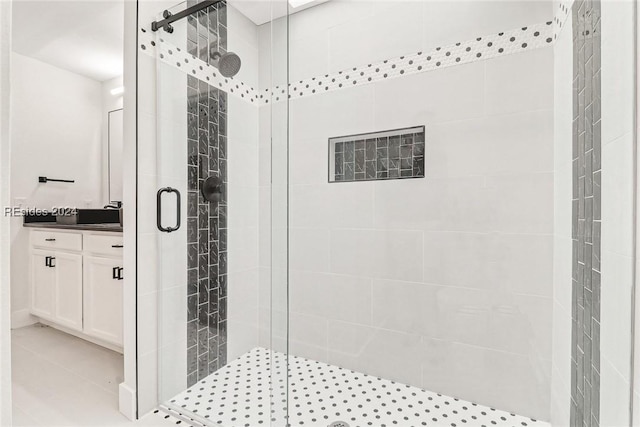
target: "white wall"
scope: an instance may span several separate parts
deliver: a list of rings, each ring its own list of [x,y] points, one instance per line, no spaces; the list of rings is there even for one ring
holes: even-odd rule
[[[600,344],[601,348],[600,425],[606,426],[629,425],[631,370],[631,328],[632,290],[634,255],[633,227],[634,173],[633,157],[634,131],[634,23],[633,2],[628,0],[602,2],[601,92],[602,97],[602,209],[601,276],[601,319]]]
[[[11,354],[10,309],[10,220],[2,215],[0,219],[0,425],[10,425],[12,417],[11,392]],[[10,198],[10,106],[10,73],[11,49],[12,1],[0,2],[0,204],[8,206]]]
[[[11,139],[12,145],[11,158],[12,170],[11,193],[11,204],[48,209],[59,206],[84,207],[102,207],[102,143],[101,139],[102,113],[101,83],[13,52],[12,56]],[[11,266],[14,279],[12,283],[12,310],[15,328],[30,322],[27,312],[28,302],[28,288],[25,280],[28,263],[27,255],[28,233],[22,227],[22,217],[11,219]],[[76,183],[38,183],[38,176],[46,176],[51,178],[74,179]]]
[[[553,272],[553,333],[551,399],[551,423],[555,426],[568,426],[570,414],[571,378],[572,282],[572,184],[573,179],[572,162],[573,84],[573,34],[571,13],[568,18],[554,46],[554,216]]]
[[[34,59],[14,53],[12,67],[12,135],[13,139],[12,161],[15,166],[13,173],[12,196],[26,198],[25,205],[49,208],[56,205],[86,207],[92,207],[101,205],[101,175],[95,171],[101,171],[101,132],[102,120],[101,116],[102,100],[101,86],[99,82],[52,66]],[[73,185],[56,183],[38,184],[38,175],[77,180]]]
[[[553,49],[543,49],[293,100],[290,104],[290,332],[292,353],[542,419],[549,419],[551,355],[553,212]],[[335,1],[290,16],[290,80],[297,80],[412,52],[549,20],[552,12],[550,3],[459,2],[377,3]],[[426,179],[327,184],[327,141],[330,137],[425,124],[427,129]],[[268,184],[282,172],[269,169],[268,125],[261,128],[261,216],[270,209]],[[266,220],[261,223],[261,288],[269,275],[268,245],[264,246]],[[266,45],[259,64],[267,63],[272,56]],[[261,319],[269,319],[269,304],[261,304]],[[273,77],[261,71],[261,86]],[[260,120],[267,124],[270,115],[266,109]],[[277,309],[283,300],[274,298]]]
[[[637,255],[637,248],[640,243],[636,232],[636,273],[634,309],[635,313],[634,324],[634,358],[633,362],[634,370],[632,397],[633,413],[632,425],[635,427],[640,426],[640,349],[638,348],[640,345],[640,318],[638,314],[640,307],[640,296],[637,291],[638,287],[638,277],[637,273],[640,267],[640,261]],[[636,73],[636,126],[636,145],[637,143],[637,138],[640,133],[640,121],[638,121],[638,111],[640,111],[640,85],[638,82],[640,75],[638,71],[640,68],[640,32],[636,31],[636,38],[635,43],[637,61],[635,65]],[[640,24],[640,15],[636,7],[635,23],[637,29]],[[636,231],[640,224],[640,216],[636,210]],[[640,187],[640,175],[636,173],[636,189]],[[636,192],[636,207],[638,203],[638,192]],[[636,166],[640,159],[636,158]],[[636,155],[640,154],[636,151]]]

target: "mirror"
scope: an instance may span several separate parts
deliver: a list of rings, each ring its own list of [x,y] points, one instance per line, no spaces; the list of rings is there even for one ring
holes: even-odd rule
[[[109,203],[118,202],[122,202],[123,198],[123,191],[122,193],[123,183],[122,177],[123,169],[122,165],[123,151],[123,109],[109,111],[108,116],[108,199]]]

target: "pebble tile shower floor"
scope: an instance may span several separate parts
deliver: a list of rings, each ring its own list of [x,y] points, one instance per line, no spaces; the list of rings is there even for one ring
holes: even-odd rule
[[[289,356],[289,376],[290,426],[327,426],[337,421],[345,422],[352,427],[375,426],[478,426],[549,427],[547,423],[401,384],[300,357]],[[170,401],[171,407],[178,411],[182,408],[208,420],[207,424],[227,426],[269,426],[274,418],[273,425],[283,425],[286,406],[286,355],[261,348],[255,348],[193,386]],[[272,380],[276,389],[271,400],[269,388]],[[183,418],[186,422],[189,418],[185,412]]]

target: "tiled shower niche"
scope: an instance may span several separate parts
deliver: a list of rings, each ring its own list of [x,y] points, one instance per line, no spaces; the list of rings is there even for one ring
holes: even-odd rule
[[[329,182],[345,182],[396,179],[403,178],[423,178],[425,169],[425,126],[419,126],[408,128],[333,138],[329,138]]]

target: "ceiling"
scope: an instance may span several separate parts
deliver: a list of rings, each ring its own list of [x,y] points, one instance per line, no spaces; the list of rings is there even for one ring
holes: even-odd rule
[[[122,75],[123,65],[124,0],[13,0],[13,50],[20,54],[31,57],[69,71],[100,81],[108,80]],[[228,0],[234,7],[257,25],[261,25],[286,15],[304,10],[330,0],[312,0],[293,9],[286,0]],[[305,0],[293,0],[294,4]]]
[[[124,4],[122,0],[90,0],[76,1],[40,0],[13,0],[13,50],[20,54],[31,57],[72,72],[83,75],[98,81],[104,81],[123,75],[123,61]]]
[[[286,0],[229,0],[229,3],[245,16],[251,20],[257,25],[261,25],[276,19],[287,15],[287,13],[291,14],[296,13],[330,0],[313,0],[294,8],[290,6]],[[301,2],[303,0],[293,0],[294,4]]]

